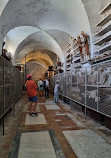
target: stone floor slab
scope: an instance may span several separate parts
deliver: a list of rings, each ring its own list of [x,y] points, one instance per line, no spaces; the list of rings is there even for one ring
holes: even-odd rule
[[[44,114],[39,114],[39,116],[36,116],[32,115],[34,116],[29,116],[29,114],[26,115],[25,125],[30,125],[43,124],[47,124],[46,120],[44,116]]]
[[[38,103],[38,105],[44,105],[46,103]]]
[[[65,112],[64,114],[62,113],[57,114],[59,113],[55,114],[58,116],[62,116],[67,115]]]
[[[53,102],[55,101],[51,100],[48,100],[44,103],[47,104],[55,104],[55,105],[57,104]]]
[[[49,134],[48,131],[44,131],[40,132],[33,132],[23,133],[21,136],[20,144],[18,154],[18,158],[56,158],[56,156],[54,148],[52,144],[52,142]]]
[[[84,127],[84,125],[78,120],[76,120],[78,119],[69,113],[67,113],[67,117],[68,116],[80,127]]]
[[[93,131],[89,129],[87,130],[81,130],[67,131],[63,131],[63,133],[67,140],[78,157],[79,158],[110,158],[111,156],[111,145],[110,145],[100,136]]]
[[[56,119],[55,121],[60,122],[61,120],[60,119]]]
[[[75,123],[80,127],[84,127],[84,125],[72,115],[69,113],[63,113],[65,114],[61,113],[57,114],[59,113],[55,114],[58,116],[62,116],[66,115]]]
[[[46,109],[49,110],[60,110],[60,108],[56,105],[51,105],[53,104],[49,105],[45,105]]]

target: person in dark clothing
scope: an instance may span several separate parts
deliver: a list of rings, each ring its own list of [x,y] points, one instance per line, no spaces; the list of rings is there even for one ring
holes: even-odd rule
[[[49,96],[49,82],[46,78],[44,81],[44,86],[45,94],[45,98],[48,98]]]

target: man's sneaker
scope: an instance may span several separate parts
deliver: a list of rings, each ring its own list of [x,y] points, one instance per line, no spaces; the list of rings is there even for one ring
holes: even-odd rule
[[[29,113],[29,116],[33,115],[31,114],[33,113]]]
[[[39,116],[37,113],[38,112],[33,112],[34,115]]]

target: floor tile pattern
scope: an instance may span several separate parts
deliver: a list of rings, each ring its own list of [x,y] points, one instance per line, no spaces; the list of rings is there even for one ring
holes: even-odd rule
[[[52,144],[52,142],[50,138],[50,136],[48,132],[49,131],[44,131],[42,132],[35,132],[23,133],[21,136],[20,145],[19,147],[18,158],[46,158],[44,157],[49,158],[56,158],[56,156],[54,148]]]
[[[30,125],[43,124],[47,124],[46,120],[44,116],[44,114],[39,114],[39,116],[37,116],[33,114],[31,115],[33,116],[29,116],[29,114],[26,115],[25,125]]]
[[[93,131],[88,129],[87,124],[85,125],[86,120],[82,121],[76,115],[73,111],[73,114],[72,111],[68,105],[61,102],[57,104],[54,103],[53,100],[46,99],[43,97],[38,97],[38,104],[37,111],[39,115],[38,117],[36,116],[29,116],[29,112],[27,112],[27,108],[28,100],[25,104],[25,109],[23,109],[21,120],[18,125],[18,130],[17,132],[21,131],[21,143],[19,153],[20,156],[18,158],[20,158],[22,152],[23,156],[28,158],[28,156],[31,158],[35,157],[45,158],[49,158],[55,156],[58,158],[78,158],[76,157],[89,158],[101,158],[110,158],[111,152],[110,154],[111,147],[107,142],[94,132]],[[51,144],[51,148],[50,154],[49,156],[47,151],[49,151],[48,144]],[[28,151],[24,154],[25,148],[28,149],[30,148],[31,150],[27,156]],[[14,154],[8,158],[17,158]],[[47,137],[45,142],[43,142],[44,137]],[[8,148],[7,147],[7,144],[5,144],[4,149]],[[31,154],[32,150],[34,152],[33,157]],[[16,142],[14,139],[14,146],[16,146]],[[53,153],[51,154],[52,151],[54,151],[55,155]],[[37,152],[35,149],[37,146]],[[11,151],[14,151],[14,147],[13,150]],[[18,141],[19,143],[19,138]],[[47,146],[46,144],[47,141]],[[101,155],[100,153],[101,150]]]
[[[48,104],[44,106],[48,109],[46,110],[59,110],[60,108],[56,105],[52,104],[54,105],[50,104],[52,105]]]
[[[93,131],[89,129],[85,130],[81,130],[69,131],[63,131],[63,133],[66,138],[71,146],[73,150],[76,154],[78,157],[79,158],[110,158],[111,154],[111,145],[110,145],[101,137]]]

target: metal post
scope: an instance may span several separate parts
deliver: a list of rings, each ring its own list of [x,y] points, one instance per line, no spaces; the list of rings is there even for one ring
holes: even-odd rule
[[[13,118],[14,116],[14,105],[12,106],[13,112]]]
[[[85,115],[86,117],[86,112],[87,100],[86,101],[87,97],[87,69],[86,67],[85,74]]]
[[[26,56],[25,54],[25,58],[24,71],[24,82],[25,84],[26,74]]]
[[[3,85],[4,97],[3,110],[3,114],[5,111],[5,60],[3,58]],[[4,114],[3,116],[3,136],[4,134]]]
[[[98,112],[98,108],[99,104],[98,106],[99,102],[99,65],[97,65],[97,110]]]
[[[70,99],[71,97],[70,101],[71,99],[70,105],[71,107],[72,99],[71,101],[72,97],[71,95],[72,93],[72,71],[71,74],[71,84],[70,91],[71,89],[70,94]],[[72,110],[72,107],[71,108]]]
[[[77,78],[77,98],[78,96],[78,74],[76,72]]]
[[[13,83],[14,85],[14,80],[15,72],[13,68],[13,70]],[[13,108],[12,110],[13,112],[13,116],[14,118],[14,104],[12,108]]]
[[[63,100],[63,72],[62,75],[62,80],[61,78],[62,86],[62,102]]]
[[[4,114],[2,119],[3,123],[3,136],[4,134]]]

